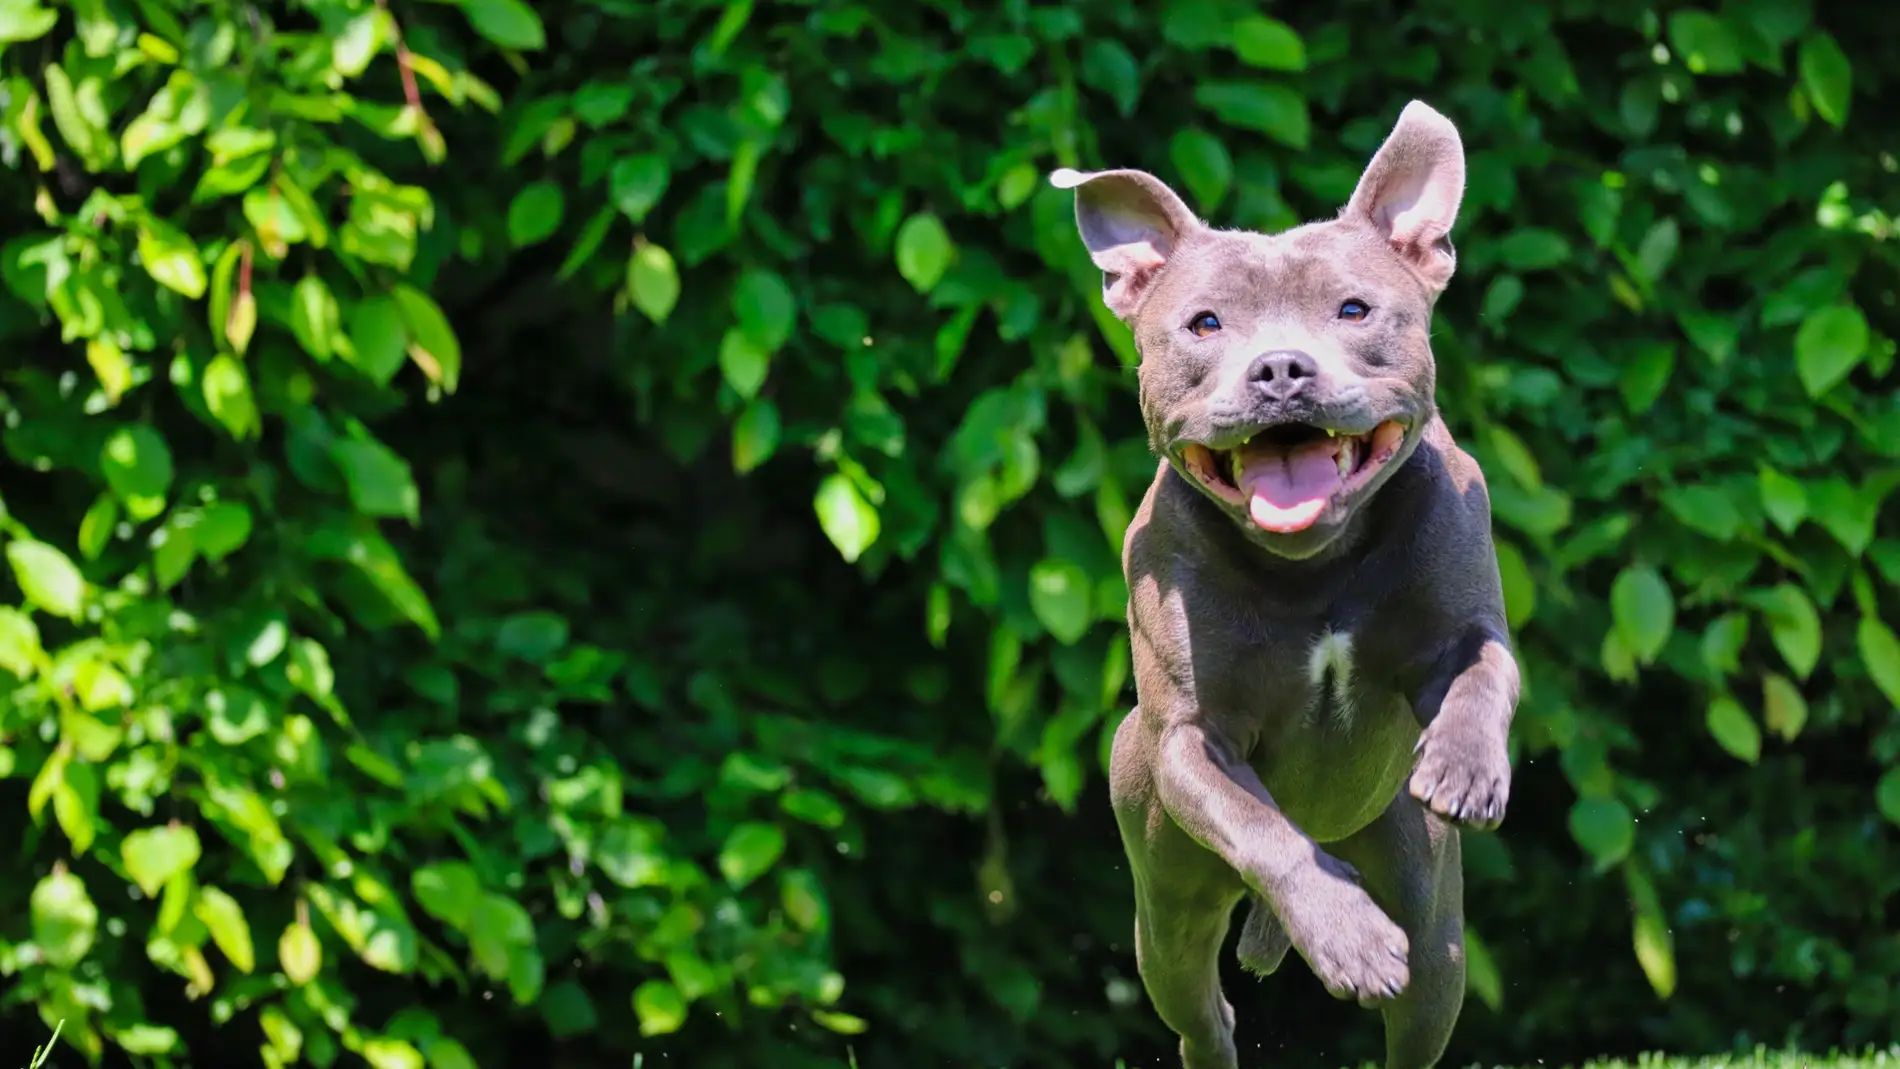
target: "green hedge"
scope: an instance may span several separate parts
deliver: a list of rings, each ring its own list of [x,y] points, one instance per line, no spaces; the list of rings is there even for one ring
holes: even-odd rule
[[[1444,411],[1491,476],[1502,568],[1527,675],[1512,820],[1469,846],[1474,993],[1453,1053],[1502,1062],[1634,1049],[1891,1042],[1900,1013],[1900,716],[1900,532],[1881,508],[1900,479],[1890,124],[1900,19],[1886,4],[1755,0],[1661,11],[1623,0],[1355,2],[1320,13],[1209,0],[1071,5],[661,0],[229,3],[0,0],[4,244],[0,616],[0,828],[22,874],[0,888],[6,1036],[53,1025],[88,1058],[362,1060],[383,1069],[601,1060],[733,1069],[900,1065],[1082,1067],[1165,1057],[1170,1047],[1133,980],[1127,889],[1098,768],[1130,693],[1117,544],[1152,467],[1135,413],[1130,339],[1103,311],[1054,166],[1145,165],[1221,224],[1273,228],[1334,212],[1405,99],[1424,97],[1461,124],[1471,156],[1459,269],[1435,330]],[[1233,989],[1246,1043],[1346,1061],[1378,1050],[1377,1025],[1295,976]]]

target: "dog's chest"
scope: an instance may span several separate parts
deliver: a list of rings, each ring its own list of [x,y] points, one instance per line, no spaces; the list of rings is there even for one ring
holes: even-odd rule
[[[1394,692],[1377,634],[1336,621],[1300,629],[1279,628],[1258,636],[1242,659],[1245,667],[1230,681],[1246,693],[1245,704],[1285,726],[1297,720],[1303,731],[1348,734]]]
[[[1388,649],[1377,631],[1330,624],[1303,634],[1289,634],[1267,644],[1249,681],[1258,731],[1249,759],[1280,806],[1305,830],[1323,842],[1350,834],[1382,811],[1406,776],[1418,731],[1411,707],[1394,680]]]

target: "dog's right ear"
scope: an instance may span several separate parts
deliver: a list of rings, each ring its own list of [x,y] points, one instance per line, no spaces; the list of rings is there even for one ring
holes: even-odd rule
[[[1158,273],[1187,237],[1204,225],[1167,185],[1149,173],[1132,169],[1082,172],[1062,167],[1050,175],[1051,185],[1076,190],[1075,212],[1078,229],[1094,263],[1104,272],[1103,296],[1106,306],[1118,317],[1127,319],[1150,290]]]

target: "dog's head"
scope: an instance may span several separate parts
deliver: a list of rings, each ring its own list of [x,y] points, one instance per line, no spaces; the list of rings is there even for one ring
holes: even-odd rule
[[[1272,235],[1207,227],[1161,180],[1138,170],[1056,171],[1052,183],[1076,190],[1077,227],[1103,278],[1104,303],[1131,327],[1141,355],[1139,382],[1143,414],[1156,449],[1274,553],[1299,559],[1319,553],[1341,533],[1350,517],[1410,455],[1434,410],[1435,366],[1428,338],[1433,305],[1454,272],[1450,236],[1466,180],[1459,132],[1445,116],[1415,100],[1374,156],[1339,218]]]

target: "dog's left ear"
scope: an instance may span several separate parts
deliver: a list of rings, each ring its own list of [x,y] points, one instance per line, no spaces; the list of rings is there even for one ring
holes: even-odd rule
[[[1050,174],[1052,186],[1076,189],[1075,209],[1077,226],[1094,263],[1104,272],[1103,295],[1105,304],[1118,317],[1127,319],[1150,290],[1156,277],[1183,242],[1204,226],[1175,192],[1155,176],[1133,168],[1084,173],[1064,167]]]
[[[1455,267],[1455,256],[1449,237],[1461,202],[1467,177],[1462,141],[1454,124],[1442,114],[1416,99],[1404,108],[1395,127],[1369,163],[1344,212],[1344,216],[1373,226],[1430,285],[1441,289],[1449,282]]]

